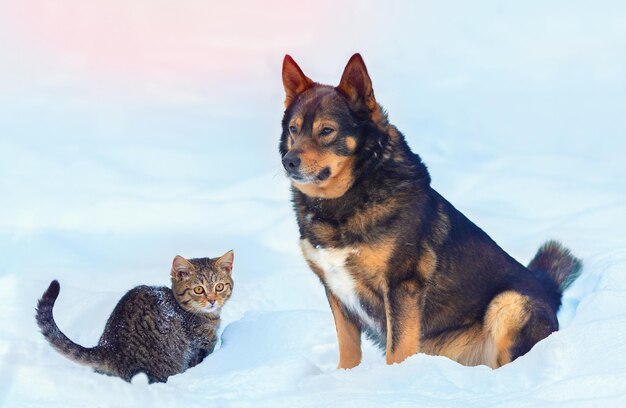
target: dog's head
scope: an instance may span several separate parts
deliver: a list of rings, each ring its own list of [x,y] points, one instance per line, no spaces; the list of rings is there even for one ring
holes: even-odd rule
[[[331,198],[341,197],[354,183],[361,165],[372,156],[375,150],[382,150],[381,133],[378,128],[384,116],[374,97],[371,81],[362,58],[356,53],[349,61],[344,71],[339,85],[335,87],[319,84],[308,78],[290,56],[286,55],[283,64],[282,75],[286,96],[285,103],[286,109],[282,124],[282,134],[280,148],[283,165],[293,185],[303,193],[310,197]]]

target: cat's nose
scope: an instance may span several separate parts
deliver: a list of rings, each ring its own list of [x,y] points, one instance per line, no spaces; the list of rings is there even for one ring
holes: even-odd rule
[[[212,307],[215,303],[216,301],[217,300],[213,300],[209,299],[208,302]]]

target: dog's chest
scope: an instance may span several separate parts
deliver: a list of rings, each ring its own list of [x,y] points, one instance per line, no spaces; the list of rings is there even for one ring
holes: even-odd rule
[[[348,259],[357,254],[357,250],[349,247],[343,248],[330,248],[314,247],[307,239],[301,240],[301,245],[305,258],[316,266],[323,275],[323,279],[329,289],[340,301],[340,302],[370,328],[379,332],[381,331],[381,325],[368,314],[359,296],[355,279],[352,272],[348,266]]]

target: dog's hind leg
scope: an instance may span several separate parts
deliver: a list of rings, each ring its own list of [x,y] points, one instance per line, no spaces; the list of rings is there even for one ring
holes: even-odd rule
[[[477,322],[468,326],[442,333],[435,337],[425,339],[422,344],[422,351],[427,354],[446,356],[466,366],[485,365],[493,368],[497,368],[514,360],[518,357],[526,353],[539,341],[546,337],[558,328],[555,315],[547,304],[538,300],[534,300],[515,291],[507,291],[499,294],[492,299],[487,308],[483,322]]]
[[[462,364],[468,366],[486,365],[492,368],[498,368],[497,362],[496,349],[493,339],[485,330],[482,324],[477,322],[471,325],[442,333],[435,337],[424,339],[422,343],[422,351],[427,354],[445,356]]]
[[[492,339],[496,352],[496,363],[498,367],[510,362],[529,351],[536,343],[558,329],[556,317],[548,305],[543,302],[535,300],[514,291],[509,291],[498,294],[490,303],[485,314],[484,325],[485,329]]]

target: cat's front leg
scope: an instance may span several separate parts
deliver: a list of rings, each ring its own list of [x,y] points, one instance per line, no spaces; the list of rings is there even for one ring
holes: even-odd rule
[[[190,360],[188,364],[188,368],[194,367],[195,366],[201,363],[204,359],[210,353],[207,349],[202,348],[198,349],[197,349],[193,356],[190,359]]]
[[[217,337],[214,333],[208,340],[208,341],[203,344],[203,348],[207,351],[207,355],[212,353],[213,352],[217,342]]]
[[[213,352],[217,341],[217,337],[212,332],[212,335],[206,339],[202,340],[196,353],[190,360],[189,367],[192,367],[196,365],[201,363],[204,359],[207,356]]]

